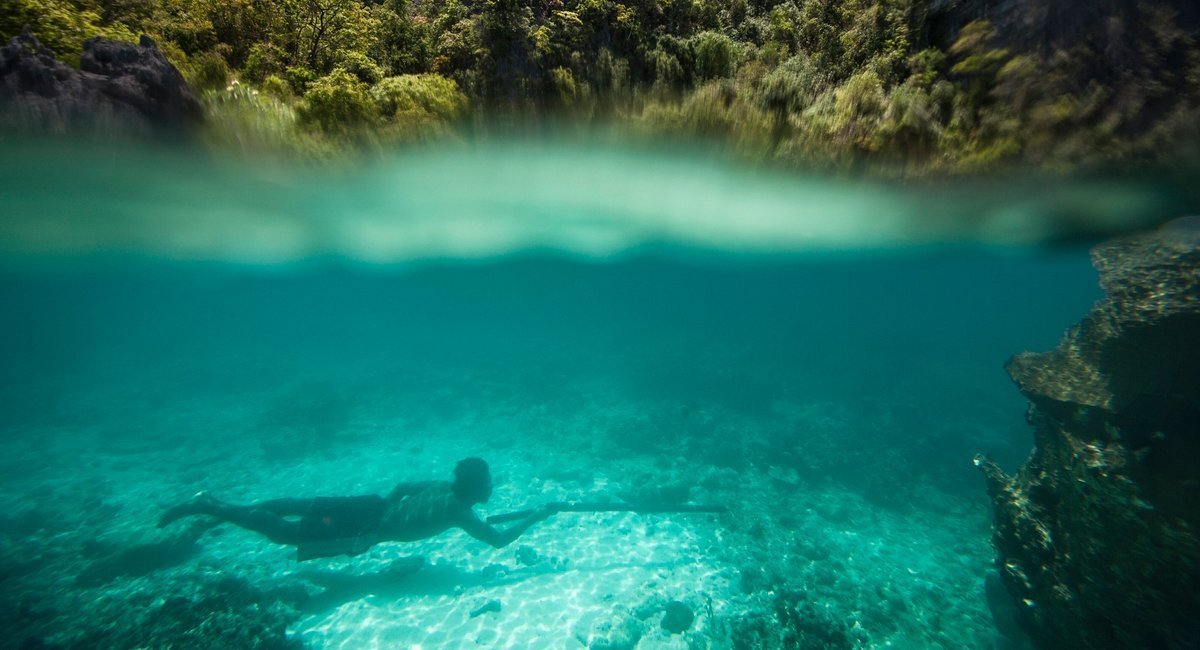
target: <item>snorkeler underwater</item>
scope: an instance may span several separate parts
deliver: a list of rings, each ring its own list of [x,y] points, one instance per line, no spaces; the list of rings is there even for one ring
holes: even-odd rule
[[[0,649],[767,649],[1188,649],[1200,647],[1200,126],[1200,6],[1190,0],[412,0],[9,0],[0,7]]]

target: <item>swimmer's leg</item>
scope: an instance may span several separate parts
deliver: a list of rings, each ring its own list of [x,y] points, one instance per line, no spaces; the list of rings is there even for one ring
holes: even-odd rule
[[[312,498],[283,498],[254,503],[252,507],[274,513],[281,516],[305,516],[310,512],[315,500]]]
[[[158,522],[158,527],[163,528],[179,519],[190,516],[204,514],[212,514],[208,511],[213,509],[218,502],[206,492],[199,492],[188,501],[170,508],[163,513]]]
[[[301,531],[299,522],[288,520],[270,508],[291,508],[298,504],[289,502],[312,501],[304,499],[283,499],[245,506],[239,506],[221,502],[205,492],[200,492],[189,501],[169,509],[160,519],[159,528],[163,527],[180,518],[195,515],[203,515],[212,516],[251,531],[260,533],[275,543],[284,544],[295,544],[307,541]]]

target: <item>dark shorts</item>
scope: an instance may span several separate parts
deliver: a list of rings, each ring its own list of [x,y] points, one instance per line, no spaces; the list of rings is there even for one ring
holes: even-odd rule
[[[354,497],[319,497],[313,500],[312,506],[299,522],[301,536],[305,541],[297,545],[300,560],[339,555],[356,555],[364,552],[377,541],[376,537],[386,508],[386,499],[377,495]]]

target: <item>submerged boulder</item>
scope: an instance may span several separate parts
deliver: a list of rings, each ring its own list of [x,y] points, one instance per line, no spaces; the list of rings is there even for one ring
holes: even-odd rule
[[[691,628],[695,618],[694,611],[686,604],[678,600],[668,602],[664,609],[664,615],[660,623],[661,627],[671,634],[682,634]]]
[[[1016,605],[1019,621],[1039,647],[1135,647],[1200,648],[1200,397],[1200,217],[1174,221],[1156,232],[1099,245],[1091,253],[1106,295],[1050,352],[1018,354],[1007,363],[1007,371],[1030,403],[1028,419],[1034,430],[1035,451],[1013,477],[1005,474],[989,458],[978,458],[993,504],[998,571]]]
[[[17,132],[90,134],[107,136],[153,136],[183,132],[203,122],[203,108],[178,71],[165,57],[150,38],[143,36],[137,45],[96,37],[84,42],[80,68],[76,70],[57,60],[27,29],[0,49],[0,129]]]

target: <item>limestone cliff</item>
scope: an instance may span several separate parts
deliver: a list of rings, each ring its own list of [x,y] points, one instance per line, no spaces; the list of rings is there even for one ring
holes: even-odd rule
[[[27,30],[0,49],[0,129],[23,133],[38,132],[92,134],[103,136],[141,136],[181,133],[203,121],[203,107],[187,86],[182,76],[166,59],[151,39],[143,36],[138,45],[96,38],[85,41],[79,71],[59,62]]]

